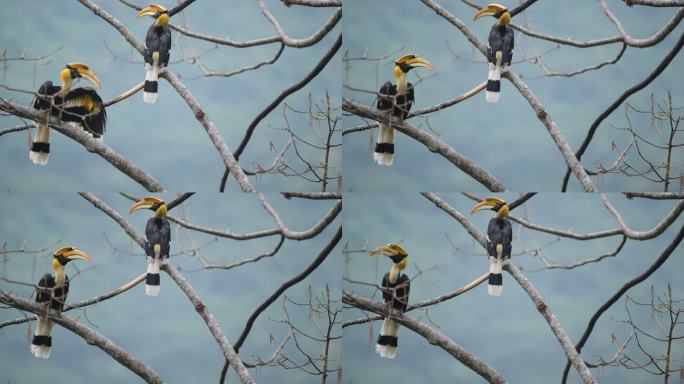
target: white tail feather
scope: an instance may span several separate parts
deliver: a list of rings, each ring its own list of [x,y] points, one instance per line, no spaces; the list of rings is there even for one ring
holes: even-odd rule
[[[146,295],[151,296],[158,296],[158,295],[160,292],[160,286],[158,285],[146,285],[145,288]]]
[[[143,92],[143,99],[145,103],[149,103],[151,104],[156,102],[158,97],[158,93]]]
[[[146,64],[145,67],[146,71],[145,80],[149,81],[158,82],[158,75],[159,69],[157,66]],[[158,96],[158,92],[143,92],[143,99],[145,103],[155,103]]]
[[[380,128],[378,136],[377,143],[385,143],[394,144],[394,128],[390,127],[385,124],[379,123]],[[374,161],[378,164],[388,166],[393,164],[394,153],[380,153],[374,152],[373,157]]]
[[[489,269],[490,274],[502,274],[502,262],[501,258],[495,258],[490,264],[490,271]],[[488,294],[492,296],[500,296],[503,289],[503,285],[488,285]]]
[[[50,142],[50,129],[47,125],[43,124],[39,124],[37,130],[36,134],[33,141],[35,142],[48,143]],[[31,161],[35,164],[41,165],[45,165],[48,163],[49,153],[29,151],[29,157]]]
[[[160,268],[160,260],[155,257],[148,257],[147,260],[148,261],[147,272],[149,274],[159,274]],[[145,289],[146,295],[151,296],[157,296],[160,291],[160,285],[150,285],[146,284]]]
[[[497,64],[490,63],[489,65],[488,80],[500,81],[501,77],[501,66]],[[495,103],[499,101],[500,96],[500,92],[494,92],[486,91],[485,96],[487,102],[491,102]]]
[[[45,318],[39,316],[36,328],[35,335],[40,336],[46,336],[51,337],[52,333],[53,323],[49,319]],[[30,348],[31,352],[35,357],[47,359],[50,356],[51,348],[50,346],[38,345],[34,345],[32,344]]]
[[[389,318],[385,318],[381,330],[380,335],[397,337],[399,325],[393,320]],[[396,347],[392,346],[382,345],[376,344],[376,351],[380,356],[385,358],[394,359],[396,355]]]

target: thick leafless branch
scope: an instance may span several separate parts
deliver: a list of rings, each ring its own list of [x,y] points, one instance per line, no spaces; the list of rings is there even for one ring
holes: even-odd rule
[[[387,113],[373,109],[350,100],[343,99],[343,109],[348,112],[358,116],[389,124],[394,128],[419,142],[425,146],[432,152],[438,153],[462,171],[480,183],[491,191],[496,191],[500,192],[506,190],[505,186],[497,179],[487,171],[476,164],[471,160],[458,152],[446,143],[423,130],[421,130],[406,122],[396,121]]]
[[[226,337],[218,323],[205,304],[187,281],[171,264],[167,263],[161,267],[168,274],[169,274],[179,287],[186,295],[200,316],[204,321],[220,347],[226,360],[232,364],[242,383],[246,384],[255,382],[238,356],[235,350]]]
[[[307,6],[312,7],[342,7],[342,0],[281,0],[284,4],[289,7],[293,5]]]
[[[98,332],[85,325],[57,312],[52,311],[48,314],[51,320],[72,332],[85,340],[88,344],[96,346],[109,355],[123,366],[130,370],[148,383],[164,383],[164,380],[149,366]],[[0,302],[18,309],[43,316],[47,315],[45,305],[40,305],[27,299],[8,293],[0,291]]]
[[[468,284],[456,290],[440,296],[417,303],[407,305],[406,312],[434,305],[452,299],[465,293],[476,287],[488,279],[489,273],[487,272]],[[341,324],[343,328],[348,326],[361,324],[373,321],[382,320],[384,316],[367,316],[367,317],[346,321]]]
[[[517,267],[511,263],[505,268],[516,280],[528,294],[549,325],[562,347],[568,359],[579,373],[585,383],[597,383],[589,371],[583,359],[579,356],[579,352],[572,348],[567,348],[567,344],[571,346],[571,342],[560,323],[555,316],[550,310],[537,291]],[[481,246],[486,249],[487,243],[486,236],[482,233],[467,220],[463,214],[435,195],[431,193],[422,193],[423,196],[437,205],[437,207],[443,210],[458,221]]]
[[[624,192],[624,195],[629,199],[638,198],[653,199],[657,200],[680,199],[684,199],[684,192]]]
[[[343,291],[343,295],[342,299],[344,303],[355,307],[359,309],[376,313],[385,317],[390,317],[406,328],[410,329],[423,337],[428,342],[441,348],[490,383],[506,383],[506,379],[501,374],[488,364],[480,359],[471,352],[460,346],[447,336],[435,329],[410,317],[405,314],[388,313],[388,307],[383,303],[371,300],[351,292]]]
[[[315,200],[342,199],[342,193],[326,192],[281,192],[282,195],[287,199],[295,198],[299,198]]]
[[[82,308],[102,302],[125,292],[136,286],[145,279],[147,273],[144,273],[118,288],[112,291],[87,300],[72,304],[65,304],[63,311],[64,312],[74,309]],[[6,321],[0,322],[0,329],[6,326],[18,324],[36,320],[38,316],[32,316],[30,317],[24,317]]]
[[[464,101],[475,95],[485,89],[487,82],[483,82],[471,90],[459,96],[436,105],[420,109],[409,113],[406,119],[439,111]],[[343,129],[342,135],[350,133],[357,132],[379,127],[378,123],[368,123],[366,124]]]
[[[578,372],[584,383],[598,383],[589,370],[584,361],[574,347],[567,334],[556,317],[543,299],[531,283],[517,267],[512,263],[504,267],[509,272],[531,298],[537,309],[547,322],[552,331],[561,345],[566,355]]]
[[[159,182],[150,175],[138,167],[132,162],[113,150],[112,148],[94,139],[81,128],[68,123],[62,122],[55,117],[49,116],[34,109],[6,100],[0,99],[0,109],[15,116],[36,121],[44,122],[49,125],[52,129],[61,133],[80,144],[87,150],[98,155],[111,164],[120,171],[138,183],[147,190],[153,192],[160,192],[164,189]]]
[[[216,128],[214,123],[208,116],[195,98],[176,76],[168,70],[161,73],[160,77],[166,79],[184,100],[195,116],[207,133],[220,155],[226,167],[232,171],[241,189],[246,192],[253,192],[254,188],[249,181]],[[78,0],[84,5],[116,29],[139,53],[143,54],[143,46],[124,25],[93,2],[89,0]]]

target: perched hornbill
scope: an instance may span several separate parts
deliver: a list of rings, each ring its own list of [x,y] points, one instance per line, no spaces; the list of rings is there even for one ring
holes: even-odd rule
[[[82,260],[90,262],[92,258],[83,252],[72,247],[62,247],[53,253],[52,266],[54,275],[47,273],[39,280],[36,296],[36,303],[49,303],[49,310],[61,312],[69,291],[69,280],[65,272],[65,267],[67,263],[73,260]],[[52,332],[53,324],[49,317],[38,315],[38,320],[36,330],[32,340],[31,351],[35,357],[44,358],[49,358],[52,343]]]
[[[490,260],[490,272],[488,284],[488,294],[495,296],[499,296],[502,292],[502,267],[504,263],[508,264],[511,254],[512,232],[512,226],[508,217],[509,211],[509,207],[504,200],[494,197],[490,197],[476,204],[472,209],[471,214],[481,210],[491,210],[496,212],[493,218],[489,221],[487,235],[487,250]]]
[[[396,59],[393,73],[396,81],[396,85],[388,81],[380,88],[377,103],[377,110],[392,110],[392,116],[402,121],[406,118],[411,108],[414,101],[414,89],[412,84],[407,81],[407,74],[412,68],[422,67],[433,69],[433,65],[426,60],[415,55],[409,54]],[[394,129],[389,124],[379,123],[380,129],[376,145],[374,151],[374,161],[379,164],[388,166],[392,164],[394,156]]]
[[[406,274],[401,273],[407,267],[408,259],[408,254],[405,249],[398,245],[394,244],[388,244],[376,248],[368,252],[370,256],[379,255],[383,255],[388,257],[392,260],[393,264],[389,272],[384,275],[382,282],[383,294],[382,292],[384,302],[390,306],[389,312],[392,313],[398,312],[402,313],[406,311],[409,298],[410,288],[410,280]],[[393,359],[396,355],[396,350],[398,342],[398,324],[393,320],[387,317],[383,320],[383,324],[376,345],[376,352],[382,357]]]
[[[154,211],[154,215],[147,221],[145,233],[146,239],[145,249],[148,264],[145,290],[147,295],[152,296],[158,296],[160,289],[160,277],[159,272],[161,263],[165,263],[169,256],[171,232],[169,222],[167,218],[167,207],[163,200],[153,197],[146,197],[135,203],[129,210],[130,213],[142,208],[146,208]]]
[[[155,103],[158,95],[158,72],[167,66],[170,58],[171,40],[171,34],[169,26],[169,15],[166,8],[157,4],[152,4],[138,12],[137,18],[147,15],[151,15],[155,17],[155,21],[149,28],[146,36],[144,58],[146,71],[143,98],[145,103]]]
[[[514,30],[510,27],[511,15],[506,7],[498,4],[489,4],[474,15],[474,21],[485,15],[493,15],[497,20],[491,29],[488,41],[487,58],[489,65],[488,80],[486,90],[486,100],[489,102],[498,102],[500,95],[500,81],[502,68],[511,64],[514,46]]]
[[[101,141],[105,130],[106,120],[106,112],[101,98],[93,88],[72,88],[75,81],[80,78],[84,78],[93,82],[98,90],[101,85],[99,80],[87,65],[79,63],[69,63],[60,73],[61,86],[56,86],[50,81],[46,81],[39,89],[33,103],[34,108],[40,110],[48,110],[51,115],[58,117],[63,121],[75,123],[79,125],[96,139]],[[29,158],[33,163],[43,165],[47,164],[50,150],[50,127],[39,121],[36,134],[29,152]]]

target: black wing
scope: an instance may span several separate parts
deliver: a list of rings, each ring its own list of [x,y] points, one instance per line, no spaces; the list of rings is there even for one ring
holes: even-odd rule
[[[45,274],[39,281],[35,302],[41,303],[50,302],[51,309],[61,311],[68,295],[69,287],[69,281],[67,276],[65,283],[59,287],[55,287],[55,279],[53,275],[49,274]]]
[[[497,256],[496,247],[499,243],[503,245],[503,257],[506,258],[510,257],[512,246],[512,226],[510,220],[506,219],[502,219],[492,218],[489,223],[488,228],[488,235],[489,241],[487,249],[490,256]]]
[[[386,273],[383,278],[381,286],[384,288],[396,288],[394,296],[390,290],[383,290],[383,299],[385,303],[391,303],[393,308],[405,311],[408,303],[410,288],[410,280],[404,273],[400,276],[395,284],[390,284],[389,279],[389,273]]]
[[[379,95],[377,101],[376,108],[379,110],[388,110],[392,108],[393,104],[392,96],[396,95],[397,91],[395,86],[389,82],[384,83],[380,89],[378,93]]]
[[[159,52],[159,64],[165,66],[168,64],[171,46],[171,33],[168,27],[159,28],[152,24],[148,30],[145,43],[146,45],[144,57],[146,64],[153,64],[153,52]]]
[[[489,63],[496,64],[496,51],[503,51],[503,36],[500,27],[495,24],[491,28],[488,40],[487,58]]]
[[[406,274],[402,274],[399,278],[397,282],[396,297],[393,306],[405,313],[409,300],[410,290],[410,280]]]
[[[396,104],[397,102],[396,109],[394,112],[394,116],[399,117],[404,121],[412,107],[414,100],[414,88],[410,81],[407,85],[407,93],[396,98]]]
[[[62,115],[62,120],[65,121],[81,123],[84,129],[88,131],[97,137],[104,134],[106,127],[106,111],[101,98],[93,88],[76,88],[68,93],[62,102],[64,111]]]
[[[50,274],[46,274],[38,281],[38,287],[42,289],[36,289],[36,297],[35,301],[39,303],[43,303],[50,300],[50,293],[49,289],[53,288],[55,284],[54,277]]]
[[[41,86],[37,92],[37,96],[33,99],[33,108],[41,110],[50,109],[50,100],[47,98],[57,93],[61,90],[61,86],[54,86],[51,81],[45,81]]]
[[[513,28],[507,27],[505,33],[503,37],[503,56],[502,60],[504,65],[510,65],[512,60],[513,55],[514,43],[514,33]]]
[[[170,28],[164,27],[161,35],[161,39],[160,44],[161,44],[160,51],[160,62],[162,66],[167,66],[169,62],[170,56],[171,45],[172,41]]]
[[[154,245],[159,244],[160,246],[160,257],[168,257],[170,248],[170,239],[171,235],[170,230],[170,222],[166,219],[159,219],[153,217],[148,220],[146,227],[146,252],[147,256],[154,256]]]

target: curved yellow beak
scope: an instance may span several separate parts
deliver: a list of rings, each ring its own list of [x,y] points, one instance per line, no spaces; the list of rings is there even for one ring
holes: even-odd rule
[[[428,61],[427,60],[417,56],[413,58],[406,60],[405,63],[410,66],[415,68],[418,67],[423,67],[428,68],[432,70],[434,69],[432,64]]]
[[[156,205],[159,204],[163,204],[164,202],[163,200],[153,197],[146,197],[132,205],[129,210],[129,214],[137,210],[144,208],[151,208]]]
[[[473,18],[474,21],[479,19],[480,17],[485,16],[492,16],[496,14],[497,12],[501,11],[505,11],[508,9],[507,8],[501,5],[497,4],[489,4],[476,13]]]
[[[386,244],[373,249],[368,251],[368,255],[371,256],[382,255],[390,257],[398,254],[401,255],[409,255],[404,248],[396,244]]]
[[[68,259],[73,260],[82,260],[87,262],[91,262],[92,258],[84,252],[79,250],[72,247],[62,247],[55,252],[55,255],[59,256],[60,255]]]
[[[151,16],[155,16],[155,15],[167,12],[167,9],[161,5],[156,4],[152,4],[147,7],[143,8],[137,15],[136,17],[138,18],[149,15]]]
[[[491,209],[498,205],[506,205],[506,202],[502,199],[491,197],[483,200],[476,204],[471,210],[471,214],[473,214],[479,211]]]
[[[97,89],[101,89],[101,82],[97,77],[94,72],[92,72],[88,66],[84,64],[80,63],[69,63],[68,66],[74,69],[80,76],[89,80],[95,85]]]

